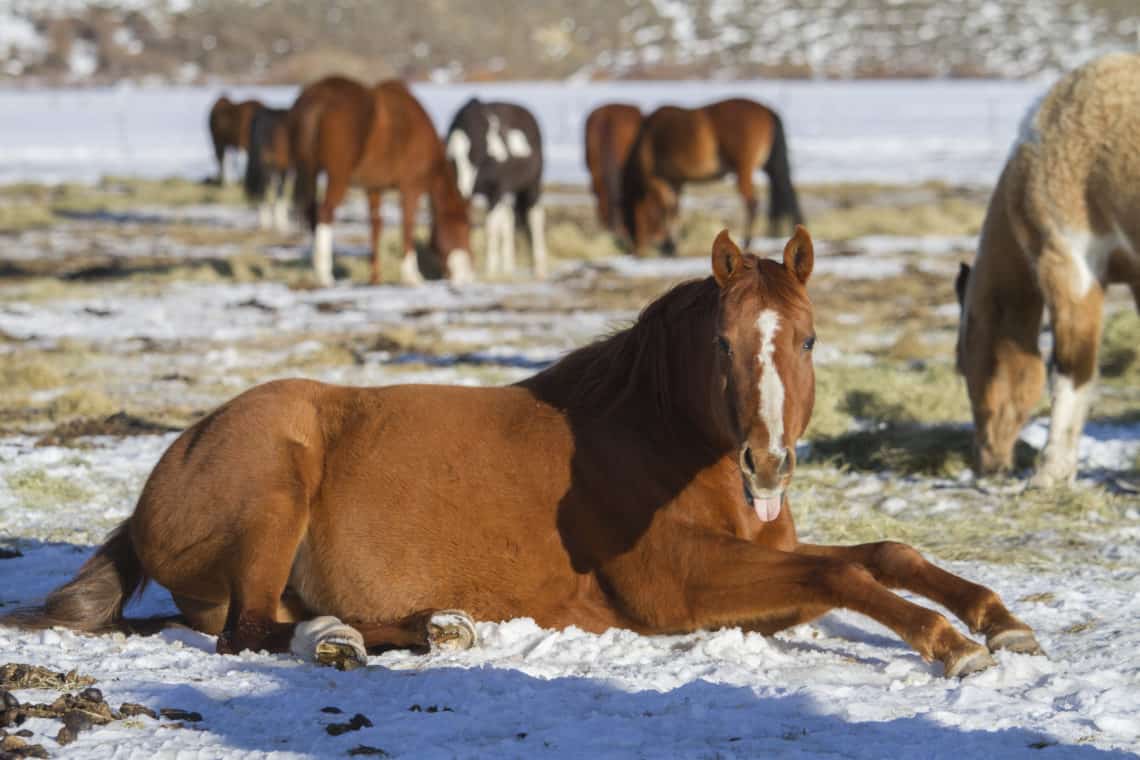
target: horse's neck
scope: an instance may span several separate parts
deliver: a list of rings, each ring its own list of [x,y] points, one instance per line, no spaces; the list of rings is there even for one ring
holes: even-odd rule
[[[428,194],[434,215],[465,213],[466,203],[448,169],[445,159],[442,154],[433,164],[431,178],[428,189]]]

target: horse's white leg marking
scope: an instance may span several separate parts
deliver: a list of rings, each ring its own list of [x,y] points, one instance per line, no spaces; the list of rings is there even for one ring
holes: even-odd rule
[[[516,268],[515,235],[515,212],[513,206],[504,200],[498,205],[502,206],[501,218],[502,232],[503,271],[508,276],[513,276]]]
[[[405,254],[401,263],[401,281],[407,285],[418,285],[423,284],[425,280],[419,268],[418,263],[417,256],[414,251],[408,251]]]
[[[273,206],[273,217],[275,229],[280,232],[288,232],[291,226],[291,222],[289,216],[289,203],[282,193],[276,197]]]
[[[469,252],[463,249],[454,249],[448,256],[447,262],[450,273],[450,278],[453,283],[459,285],[465,284],[475,281],[474,273]]]
[[[259,225],[260,229],[265,230],[270,229],[273,223],[273,212],[270,200],[266,199],[259,203],[258,208]]]
[[[785,454],[783,417],[785,392],[774,357],[775,349],[774,338],[781,325],[777,311],[766,309],[759,316],[757,324],[761,337],[761,347],[757,358],[761,367],[760,390],[760,413],[769,435],[768,451],[775,456],[781,456]]]
[[[512,217],[513,212],[506,198],[502,198],[488,211],[485,224],[487,243],[487,268],[488,274],[493,276],[503,272],[510,274],[511,269],[508,265],[508,243],[511,247],[509,263],[513,265],[513,240]]]
[[[500,121],[496,115],[489,115],[488,120],[488,128],[486,136],[486,147],[488,155],[495,160],[499,162],[504,162],[510,157],[510,153],[501,133]]]
[[[290,651],[298,657],[306,661],[329,665],[336,665],[344,670],[366,664],[367,656],[362,635],[355,629],[332,616],[322,616],[296,624],[290,644]]]
[[[524,132],[518,129],[511,129],[507,131],[506,140],[506,146],[510,155],[517,158],[522,158],[529,157],[532,153],[532,148]]]
[[[535,278],[544,279],[548,274],[547,251],[544,233],[545,214],[541,206],[535,205],[527,211],[527,223],[530,234]]]
[[[456,167],[458,189],[465,198],[470,198],[476,181],[476,170],[470,159],[471,140],[466,132],[460,129],[456,129],[449,135],[446,150],[448,158],[452,160]]]
[[[1079,388],[1075,388],[1072,377],[1058,374],[1054,378],[1050,428],[1040,467],[1033,479],[1033,485],[1046,487],[1075,480],[1078,458],[1080,437],[1090,405],[1094,380],[1090,380]]]
[[[322,286],[329,286],[333,284],[332,262],[333,250],[331,225],[322,223],[317,225],[315,230],[313,252],[313,262],[314,272],[318,283]]]

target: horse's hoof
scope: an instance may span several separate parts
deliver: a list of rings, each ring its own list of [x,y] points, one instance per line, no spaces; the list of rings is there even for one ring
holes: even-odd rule
[[[356,642],[330,638],[320,641],[316,646],[314,659],[317,664],[334,667],[343,671],[353,670],[366,664],[366,655],[362,648],[358,648]]]
[[[996,662],[986,649],[980,646],[976,646],[959,654],[950,661],[946,663],[944,675],[948,678],[963,678],[967,676],[987,669],[996,665]]]
[[[461,610],[442,610],[432,614],[427,624],[429,645],[433,651],[459,651],[469,649],[478,644],[478,637],[473,620],[467,613]]]
[[[987,647],[992,653],[1001,650],[1023,654],[1045,656],[1045,652],[1041,647],[1032,631],[1028,629],[1016,628],[1003,631],[987,638]]]
[[[401,283],[413,286],[422,285],[425,281],[423,276],[419,269],[415,256],[406,255],[401,263]]]
[[[290,650],[297,656],[307,661],[344,670],[349,670],[365,665],[367,661],[367,656],[362,635],[354,628],[331,616],[322,616],[296,624],[290,644]]]

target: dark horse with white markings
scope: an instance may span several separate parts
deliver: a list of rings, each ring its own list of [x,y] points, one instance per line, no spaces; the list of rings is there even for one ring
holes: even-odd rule
[[[471,99],[461,107],[454,117],[447,133],[446,148],[448,158],[455,170],[460,191],[467,199],[479,194],[486,199],[488,208],[486,223],[487,273],[512,275],[515,267],[514,238],[516,226],[525,226],[530,241],[536,277],[544,277],[547,269],[543,210],[538,204],[542,188],[543,158],[541,131],[533,114],[522,106],[503,102],[487,102]],[[507,196],[513,196],[513,213],[507,202]]]
[[[622,172],[643,120],[641,110],[633,104],[612,103],[597,107],[588,115],[585,125],[585,159],[591,179],[591,188],[595,196],[599,222],[612,232],[620,236],[624,233],[621,211],[621,192]]]
[[[243,151],[248,149],[249,130],[254,113],[265,106],[258,100],[248,100],[235,103],[223,94],[213,105],[209,114],[208,126],[218,166],[218,184],[223,185],[227,182],[226,169],[227,153],[232,150]]]
[[[243,185],[247,200],[258,205],[261,228],[276,227],[280,232],[288,229],[288,202],[285,196],[285,185],[291,170],[288,132],[286,123],[287,109],[261,107],[254,113],[250,126],[248,157]]]
[[[13,614],[7,621],[28,626],[61,625],[92,632],[122,629],[122,604],[150,578],[166,587],[191,627],[217,636],[219,653],[266,649],[345,666],[361,663],[371,647],[471,646],[477,641],[471,618],[493,622],[527,615],[546,628],[573,626],[598,633],[617,626],[647,634],[670,634],[726,626],[773,633],[843,606],[876,619],[953,677],[994,664],[986,648],[958,631],[942,614],[892,593],[899,587],[931,599],[958,616],[993,649],[1039,652],[1033,632],[1010,613],[993,591],[939,569],[906,545],[885,542],[846,547],[805,544],[797,539],[788,496],[796,465],[795,446],[810,418],[814,397],[812,305],[805,288],[813,269],[813,243],[801,226],[777,261],[744,255],[723,231],[711,247],[712,276],[680,285],[647,307],[634,326],[571,353],[552,367],[514,386],[480,388],[432,385],[345,387],[304,380],[274,381],[241,394],[188,429],[169,447],[148,479],[135,511],[69,583],[49,594],[43,607]]]
[[[372,259],[371,282],[380,283],[381,192],[396,188],[401,196],[403,248],[401,279],[409,285],[423,282],[415,254],[414,227],[421,196],[428,195],[432,219],[432,248],[453,281],[462,282],[472,278],[467,203],[457,188],[454,174],[445,157],[443,145],[428,114],[406,85],[398,81],[385,81],[371,88],[344,77],[328,77],[305,87],[290,110],[287,121],[292,162],[295,170],[294,203],[314,230],[313,265],[320,284],[332,283],[332,224],[335,211],[352,185],[366,189],[369,210]]]
[[[624,222],[635,252],[640,253],[645,245],[661,242],[664,254],[671,255],[676,251],[674,228],[678,218],[681,187],[688,182],[717,180],[730,173],[736,176],[737,188],[745,205],[744,246],[749,245],[758,204],[753,189],[753,171],[762,167],[769,179],[769,235],[778,236],[781,220],[789,219],[797,225],[803,221],[791,177],[787,145],[782,120],[773,110],[757,102],[740,98],[722,101],[694,109],[666,106],[654,110],[644,121],[624,168],[621,200]]]

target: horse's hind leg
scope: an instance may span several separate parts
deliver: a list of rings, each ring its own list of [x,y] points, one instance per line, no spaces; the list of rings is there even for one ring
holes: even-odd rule
[[[1084,251],[1075,251],[1063,257],[1047,250],[1039,265],[1053,332],[1052,404],[1049,434],[1038,471],[1031,482],[1036,486],[1046,487],[1073,481],[1076,475],[1079,440],[1088,412],[1095,381],[1103,317],[1103,289],[1081,257]]]
[[[758,208],[758,203],[756,199],[751,167],[738,170],[737,175],[737,185],[744,207],[744,221],[742,247],[746,251],[749,247],[754,228],[755,220]],[[770,228],[769,234],[775,236],[779,234],[779,230]]]
[[[988,588],[971,582],[944,570],[931,563],[912,547],[896,542],[887,541],[851,546],[827,546],[802,544],[796,549],[798,553],[856,563],[868,569],[878,582],[889,588],[902,588],[927,598],[943,606],[968,625],[972,632],[984,634],[990,651],[1002,649],[1031,654],[1043,654],[1031,629],[1010,613],[997,594]]]
[[[413,186],[400,187],[402,219],[401,224],[403,247],[403,254],[401,262],[401,281],[407,285],[419,285],[425,281],[419,267],[415,248],[414,233],[416,214],[422,193],[420,189]]]
[[[376,189],[369,189],[367,193],[370,227],[371,276],[370,280],[371,284],[376,285],[380,284],[382,279],[381,240],[383,221],[380,208],[381,198],[381,191]]]
[[[525,222],[527,234],[532,256],[535,278],[544,279],[548,272],[546,244],[544,231],[545,221],[545,215],[542,207],[538,202],[540,187],[536,184],[519,191],[516,195],[515,203],[516,211],[516,222]]]

